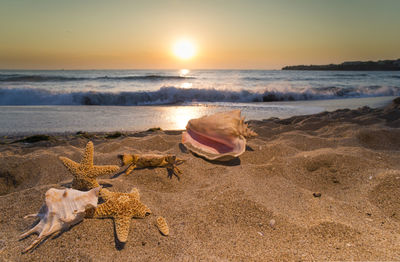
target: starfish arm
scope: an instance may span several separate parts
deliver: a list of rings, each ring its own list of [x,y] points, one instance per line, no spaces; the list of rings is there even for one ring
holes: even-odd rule
[[[74,178],[72,182],[72,188],[75,189],[83,191],[87,191],[100,186],[96,179],[91,178],[87,177],[83,177],[85,178]]]
[[[100,191],[100,195],[103,199],[105,201],[109,200],[113,195],[113,192],[110,191],[104,188],[103,187]]]
[[[94,147],[92,142],[90,141],[89,141],[86,146],[85,150],[84,155],[80,163],[83,165],[88,166],[93,166],[93,165]]]
[[[98,205],[94,212],[92,217],[95,218],[103,218],[112,217],[112,208],[109,203],[105,202],[105,203]]]
[[[93,166],[89,172],[88,171],[88,176],[93,178],[104,175],[108,175],[114,173],[120,169],[120,167],[115,165],[106,165],[102,166]]]
[[[94,218],[94,213],[95,215],[96,208],[92,208],[94,207],[90,208],[89,208],[85,210],[85,216],[83,217],[88,218]]]
[[[76,176],[76,172],[77,172],[80,165],[74,161],[69,159],[65,157],[59,157],[59,158],[67,169],[74,175],[74,177]]]
[[[124,217],[118,217],[114,218],[115,225],[115,229],[117,237],[120,242],[125,242],[127,241],[130,227],[131,218],[126,216],[122,216]]]

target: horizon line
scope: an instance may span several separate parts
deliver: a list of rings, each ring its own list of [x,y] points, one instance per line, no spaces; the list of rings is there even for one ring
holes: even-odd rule
[[[192,70],[204,71],[207,70],[218,70],[222,71],[227,70],[238,70],[259,71],[281,71],[282,69],[283,68],[277,69],[267,69],[239,68],[192,68],[194,69],[186,68],[161,68],[163,69],[157,68],[129,68],[109,69],[105,68],[89,69],[62,69],[64,68],[57,69],[39,68],[41,69],[21,68],[0,68],[0,70],[9,71],[42,71],[106,71],[104,70],[111,71],[131,70],[146,71],[155,70],[166,71],[168,70],[173,71],[177,70],[177,71],[185,69]]]

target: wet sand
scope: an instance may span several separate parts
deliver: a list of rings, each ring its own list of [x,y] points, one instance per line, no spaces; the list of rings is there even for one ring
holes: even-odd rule
[[[398,260],[400,254],[400,98],[387,107],[379,109],[362,108],[354,110],[346,109],[312,115],[250,122],[250,126],[260,135],[256,138],[249,140],[246,152],[238,159],[225,163],[210,162],[190,154],[181,144],[181,131],[150,130],[145,132],[114,134],[88,133],[46,137],[47,140],[32,143],[14,142],[20,138],[10,137],[0,139],[0,260],[6,261],[241,261],[382,260]],[[187,160],[180,168],[183,172],[179,180],[175,177],[169,178],[166,168],[134,170],[128,177],[124,174],[100,178],[99,182],[112,191],[128,192],[136,186],[141,194],[141,200],[155,213],[144,219],[132,219],[128,240],[123,249],[115,243],[113,219],[87,219],[61,234],[49,238],[31,252],[24,254],[20,253],[37,237],[33,235],[20,241],[18,236],[31,226],[35,219],[22,219],[25,215],[37,212],[44,201],[44,193],[50,188],[70,187],[72,177],[57,158],[64,155],[78,162],[88,140],[94,141],[95,151],[94,164],[119,164],[118,153],[147,153],[174,154]],[[160,234],[155,225],[156,215],[164,216],[169,224],[170,235],[166,237]]]

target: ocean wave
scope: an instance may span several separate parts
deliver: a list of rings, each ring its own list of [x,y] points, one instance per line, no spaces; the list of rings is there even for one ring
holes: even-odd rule
[[[330,76],[328,75],[326,76],[319,76],[309,77],[299,76],[291,78],[279,77],[274,76],[260,77],[243,77],[240,79],[246,81],[263,82],[284,81],[289,82],[308,81],[308,82],[315,81],[321,81],[322,79],[326,81],[328,80],[332,80],[334,81],[339,79],[336,77],[340,77],[342,79],[347,79],[359,77],[362,75],[334,75]]]
[[[368,74],[366,73],[358,73],[350,72],[345,74],[343,73],[337,73],[332,75],[332,76],[337,77],[364,77],[368,76]]]
[[[0,88],[0,105],[116,105],[125,106],[174,104],[196,102],[262,102],[285,101],[310,100],[361,97],[392,96],[400,96],[400,87],[376,86],[368,86],[366,87],[344,88],[338,87],[310,88],[296,88],[290,87],[277,89],[269,88],[261,92],[253,92],[246,90],[235,91],[231,90],[203,89],[191,88],[163,87],[158,90],[154,91],[120,92],[97,92],[93,91],[75,92],[56,92],[45,89],[25,88]]]
[[[36,75],[14,74],[0,74],[0,82],[57,82],[76,81],[99,80],[122,81],[152,81],[173,80],[177,80],[194,79],[194,77],[187,76],[169,75],[149,75],[127,76],[116,76],[108,77],[110,76],[90,77],[74,77],[46,75]]]
[[[258,77],[254,76],[256,77],[242,77],[241,80],[248,81],[276,81],[287,80],[287,79],[283,77],[273,76]]]

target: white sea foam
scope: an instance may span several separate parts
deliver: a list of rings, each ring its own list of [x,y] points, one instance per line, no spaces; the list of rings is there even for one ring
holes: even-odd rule
[[[16,88],[0,88],[0,105],[119,105],[123,106],[175,104],[191,102],[263,102],[313,100],[343,98],[369,97],[384,96],[400,96],[400,87],[380,86],[362,86],[364,87],[344,88],[337,87],[315,88],[311,87],[305,88],[284,87],[274,88],[269,87],[260,92],[253,92],[246,90],[218,90],[213,88],[207,89],[190,88],[168,87],[163,87],[157,90],[153,91],[117,92],[104,92],[92,91],[72,92],[52,91],[47,89],[22,87]]]
[[[185,75],[176,70],[88,70],[66,71],[60,70],[50,71],[0,70],[0,105],[121,105],[125,106],[174,104],[198,102],[246,102],[298,101],[328,99],[365,97],[386,96],[400,96],[400,79],[395,72],[360,72],[298,71],[216,70],[203,70],[185,71]]]

